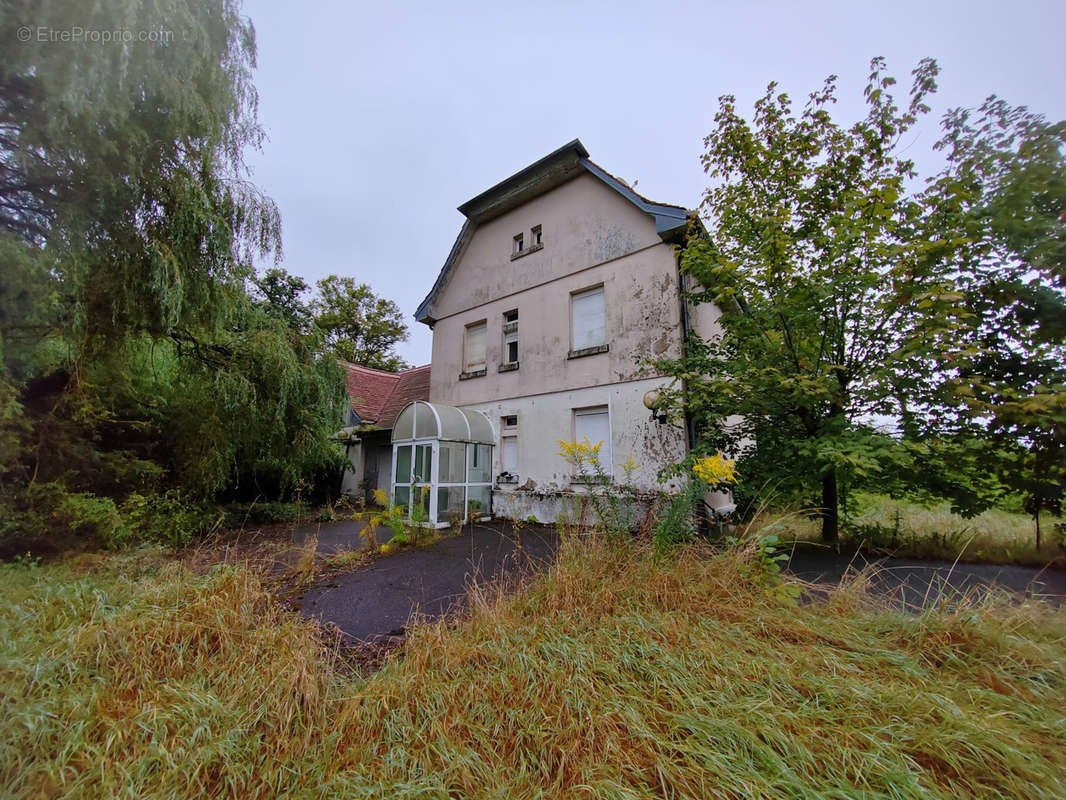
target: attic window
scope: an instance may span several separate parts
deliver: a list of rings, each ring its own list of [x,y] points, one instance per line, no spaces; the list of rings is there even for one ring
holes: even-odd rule
[[[513,255],[521,255],[524,251],[524,238],[523,234],[519,234],[514,237],[514,244]]]

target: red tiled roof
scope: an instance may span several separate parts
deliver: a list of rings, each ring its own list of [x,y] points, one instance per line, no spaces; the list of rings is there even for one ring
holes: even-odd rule
[[[405,405],[414,400],[423,400],[428,401],[430,389],[430,364],[401,372],[399,380],[382,409],[378,425],[390,428],[394,425],[396,418]]]
[[[353,407],[362,421],[376,424],[380,428],[391,428],[400,410],[411,400],[428,400],[430,371],[430,365],[414,368],[397,374],[341,362],[347,373],[347,389]]]

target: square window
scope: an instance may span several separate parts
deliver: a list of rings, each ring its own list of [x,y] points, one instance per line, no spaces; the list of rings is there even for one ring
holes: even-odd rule
[[[502,422],[502,427],[505,429],[513,429],[517,428],[518,423],[518,419],[517,415],[509,415],[503,417]]]
[[[575,293],[571,297],[572,325],[572,346],[575,351],[606,344],[606,335],[604,293],[603,285],[591,289]]]
[[[464,361],[466,372],[476,371],[485,368],[486,354],[486,332],[487,326],[485,320],[468,326],[465,330]]]

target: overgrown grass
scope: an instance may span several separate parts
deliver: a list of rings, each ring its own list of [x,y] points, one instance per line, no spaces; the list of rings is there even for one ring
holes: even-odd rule
[[[202,577],[144,558],[137,569],[115,560],[34,568],[3,567],[5,591],[0,608],[0,678],[6,723],[0,728],[0,784],[14,797],[67,796],[684,797],[1066,797],[1066,613],[1039,605],[967,604],[910,617],[881,610],[859,582],[831,594],[825,602],[793,606],[767,587],[740,577],[736,553],[709,558],[693,550],[659,563],[642,549],[581,543],[566,547],[555,567],[512,598],[489,592],[474,595],[472,618],[457,628],[441,622],[415,630],[403,658],[367,680],[348,677],[308,623],[280,610],[249,571],[227,566]]]
[[[1042,549],[1036,550],[1034,522],[1028,515],[993,508],[969,520],[953,513],[948,502],[927,505],[875,495],[859,495],[855,510],[842,524],[842,543],[878,553],[918,558],[1041,565],[1066,555],[1066,550],[1054,525],[1063,519],[1046,515],[1042,519]],[[799,515],[791,515],[784,526],[789,534],[801,540],[820,540],[819,521]]]

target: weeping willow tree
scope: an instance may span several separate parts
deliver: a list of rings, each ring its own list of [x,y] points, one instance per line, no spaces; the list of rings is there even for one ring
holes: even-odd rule
[[[112,494],[170,485],[203,497],[257,491],[275,494],[335,467],[337,456],[325,441],[341,420],[343,385],[337,366],[316,356],[315,342],[271,318],[245,292],[256,258],[280,257],[280,219],[275,205],[252,185],[242,154],[262,142],[252,75],[255,65],[255,32],[235,0],[179,0],[93,4],[14,1],[0,6],[0,189],[0,349],[4,361],[0,381],[0,489],[9,493],[41,481],[58,481],[72,490]]]

